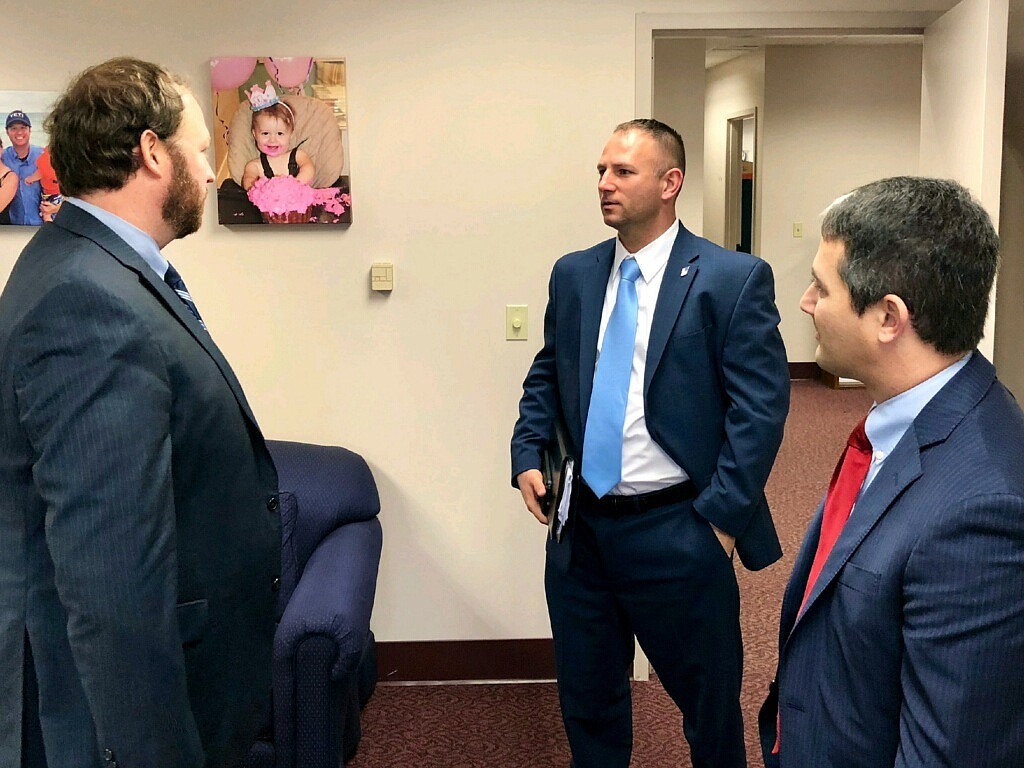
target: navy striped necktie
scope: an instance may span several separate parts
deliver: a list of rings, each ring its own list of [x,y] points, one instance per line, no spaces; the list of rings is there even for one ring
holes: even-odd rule
[[[182,278],[175,268],[168,261],[168,266],[164,278],[165,282],[171,287],[196,319],[205,331],[206,326],[202,319],[194,302]]]

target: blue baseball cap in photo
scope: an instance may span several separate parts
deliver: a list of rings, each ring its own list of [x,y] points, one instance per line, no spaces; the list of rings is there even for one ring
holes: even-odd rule
[[[21,123],[30,128],[32,127],[31,121],[25,112],[20,110],[15,110],[8,114],[6,121],[6,128],[10,128],[12,124]]]

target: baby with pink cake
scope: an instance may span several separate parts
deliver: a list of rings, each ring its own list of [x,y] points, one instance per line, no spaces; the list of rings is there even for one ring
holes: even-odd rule
[[[301,147],[302,142],[292,149],[291,142],[295,125],[295,117],[291,108],[279,99],[269,79],[263,89],[256,85],[246,92],[253,113],[251,127],[254,140],[259,151],[259,157],[248,162],[244,168],[242,186],[251,202],[259,209],[265,222],[285,224],[318,222],[335,223],[351,206],[350,197],[337,188],[315,189],[310,185],[315,177],[314,164],[309,156]]]
[[[246,164],[243,174],[242,186],[247,192],[261,178],[273,178],[277,176],[291,176],[308,185],[315,178],[315,168],[308,154],[298,146],[291,148],[290,143],[294,129],[295,119],[291,108],[279,99],[273,86],[268,79],[263,90],[257,85],[246,91],[252,111],[251,131],[260,155]]]

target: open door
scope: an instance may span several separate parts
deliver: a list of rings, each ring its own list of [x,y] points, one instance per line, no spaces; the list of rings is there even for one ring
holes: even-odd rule
[[[1004,93],[1006,67],[1008,0],[963,0],[925,28],[922,67],[922,111],[919,173],[924,175],[955,179],[969,188],[990,213],[997,228],[999,215]],[[980,345],[981,352],[992,360],[995,310],[995,293],[994,289],[984,337]]]

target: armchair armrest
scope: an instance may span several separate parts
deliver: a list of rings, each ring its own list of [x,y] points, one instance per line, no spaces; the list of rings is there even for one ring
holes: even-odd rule
[[[274,639],[273,670],[275,741],[279,766],[301,765],[295,753],[309,746],[294,729],[312,729],[317,733],[333,733],[332,728],[317,723],[324,717],[332,718],[334,731],[339,728],[346,694],[357,686],[356,674],[370,637],[369,624],[374,598],[382,540],[381,525],[376,517],[342,526],[328,535],[310,557],[285,609]],[[303,709],[303,704],[312,696],[316,703]],[[298,717],[298,711],[305,711],[304,720]]]
[[[349,524],[335,530],[322,541],[310,558],[286,607],[275,636],[275,679],[280,664],[289,663],[295,652],[296,645],[309,635],[323,635],[333,639],[338,645],[338,657],[331,670],[332,678],[337,679],[354,670],[366,641],[373,604],[382,542],[381,525],[375,517],[367,521]]]

